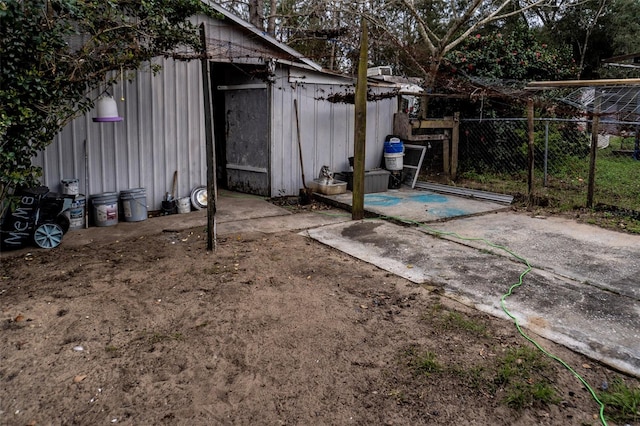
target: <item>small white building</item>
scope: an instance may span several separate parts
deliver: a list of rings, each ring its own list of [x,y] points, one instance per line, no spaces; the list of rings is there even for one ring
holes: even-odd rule
[[[348,170],[348,158],[354,156],[354,78],[325,72],[315,63],[215,4],[208,2],[221,18],[200,18],[206,25],[207,48],[210,61],[217,178],[219,187],[250,194],[272,197],[298,194],[303,185],[297,134],[299,125],[305,181],[311,181],[325,164],[336,172]],[[34,162],[43,168],[42,183],[58,192],[61,179],[78,179],[80,194],[91,195],[137,188],[146,188],[148,210],[159,210],[167,193],[171,192],[173,176],[177,170],[177,197],[187,197],[194,187],[206,184],[204,105],[201,61],[157,58],[162,70],[155,75],[147,70],[137,70],[129,81],[128,76],[108,91],[116,98],[122,121],[114,123],[93,123],[94,110],[69,124],[54,141]],[[393,116],[397,109],[397,87],[394,83],[371,82],[369,88],[370,99],[367,111],[366,169],[378,168],[382,162],[384,138],[392,132]],[[294,100],[298,105],[299,124],[296,119]]]

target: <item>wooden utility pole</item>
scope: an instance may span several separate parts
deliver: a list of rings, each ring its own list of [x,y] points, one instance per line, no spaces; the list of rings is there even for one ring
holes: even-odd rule
[[[367,84],[368,44],[367,23],[365,19],[362,19],[362,31],[355,97],[354,143],[354,164],[353,181],[352,204],[352,220],[359,220],[364,218],[364,183],[365,161],[366,131]]]
[[[594,109],[592,123],[592,133],[590,151],[590,158],[588,180],[588,187],[586,207],[591,208],[593,207],[593,203],[595,184],[595,178],[596,164],[598,141],[599,127],[601,104],[601,92],[596,87],[595,92]]]
[[[534,203],[534,171],[535,161],[534,163],[535,153],[534,147],[535,141],[534,114],[534,103],[533,98],[528,98],[527,101],[528,137],[528,207],[531,208]]]
[[[216,240],[216,223],[215,219],[216,207],[216,176],[215,145],[213,130],[213,119],[212,96],[210,84],[210,69],[207,54],[205,29],[204,22],[200,26],[200,35],[202,47],[202,57],[201,61],[204,101],[204,107],[206,150],[207,180],[207,250],[210,251],[217,249]]]

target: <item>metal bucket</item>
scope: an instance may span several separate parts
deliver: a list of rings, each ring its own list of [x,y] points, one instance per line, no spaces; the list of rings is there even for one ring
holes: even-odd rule
[[[120,200],[122,205],[123,219],[126,222],[133,222],[142,221],[147,219],[147,215],[146,192],[145,188],[137,188],[135,189],[124,190],[120,192]]]
[[[118,193],[103,193],[101,194],[97,194],[90,197],[93,221],[95,225],[99,227],[112,226],[118,223]]]
[[[178,213],[181,214],[190,213],[191,211],[191,202],[190,197],[184,197],[176,200],[177,210]]]

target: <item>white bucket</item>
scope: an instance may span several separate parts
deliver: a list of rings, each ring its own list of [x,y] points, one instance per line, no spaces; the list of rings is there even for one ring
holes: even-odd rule
[[[191,209],[191,201],[189,197],[184,197],[176,200],[177,210],[179,214],[190,213]]]
[[[118,193],[104,193],[102,194],[92,195],[90,198],[93,214],[94,224],[99,227],[118,225]]]
[[[86,199],[84,195],[81,194],[76,196],[68,210],[63,213],[69,218],[70,224],[70,229],[81,229],[85,227],[85,213]]]
[[[62,188],[62,193],[66,195],[78,195],[79,193],[79,180],[77,179],[63,179],[61,180]]]
[[[403,159],[404,153],[385,153],[384,156],[386,169],[391,171],[394,170],[403,170]]]
[[[146,190],[145,188],[137,188],[120,191],[120,199],[122,207],[123,218],[125,222],[135,222],[142,221],[147,219]]]

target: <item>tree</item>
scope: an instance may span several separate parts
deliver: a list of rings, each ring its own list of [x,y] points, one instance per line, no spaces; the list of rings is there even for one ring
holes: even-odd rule
[[[453,74],[462,74],[466,76],[480,77],[488,79],[515,80],[525,81],[538,80],[558,80],[570,78],[575,74],[576,67],[569,49],[559,49],[540,42],[536,39],[534,31],[524,28],[516,28],[506,33],[492,31],[485,33],[478,33],[468,38],[455,49],[447,54],[444,61],[448,70]]]
[[[400,9],[406,20],[410,20],[410,30],[416,33],[418,37],[416,42],[424,53],[416,63],[425,78],[424,86],[428,90],[433,89],[441,66],[446,55],[459,46],[468,38],[472,37],[488,25],[503,22],[512,17],[525,17],[534,10],[552,4],[554,0],[525,0],[518,2],[507,0],[471,0],[455,2],[447,2],[435,0],[398,0],[394,2],[389,2],[395,10],[396,15]],[[411,40],[412,37],[405,37],[388,26],[388,22],[381,20],[379,16],[386,16],[378,12],[369,14],[369,18],[386,31],[396,40],[399,46],[406,47],[415,50],[415,46],[404,44],[402,40]]]
[[[112,70],[136,69],[144,62],[161,55],[169,55],[173,49],[181,45],[199,46],[197,30],[187,19],[199,12],[206,12],[200,0],[85,0],[81,2],[73,0],[0,0],[0,201],[4,200],[11,189],[18,186],[35,184],[41,172],[31,164],[32,158],[46,147],[66,124],[92,107],[94,100],[89,95],[109,83],[108,75]]]
[[[540,39],[551,46],[559,47],[570,46],[573,50],[573,54],[577,61],[576,73],[572,78],[596,78],[601,59],[611,56],[611,38],[609,33],[604,27],[605,17],[612,11],[612,0],[586,0],[560,12],[557,11],[552,15],[542,10],[538,11],[538,15],[544,23],[543,27],[539,29]]]
[[[615,55],[631,54],[640,52],[640,22],[637,20],[640,15],[640,3],[635,0],[613,0],[612,7],[607,15],[605,24],[606,28],[610,35]]]

